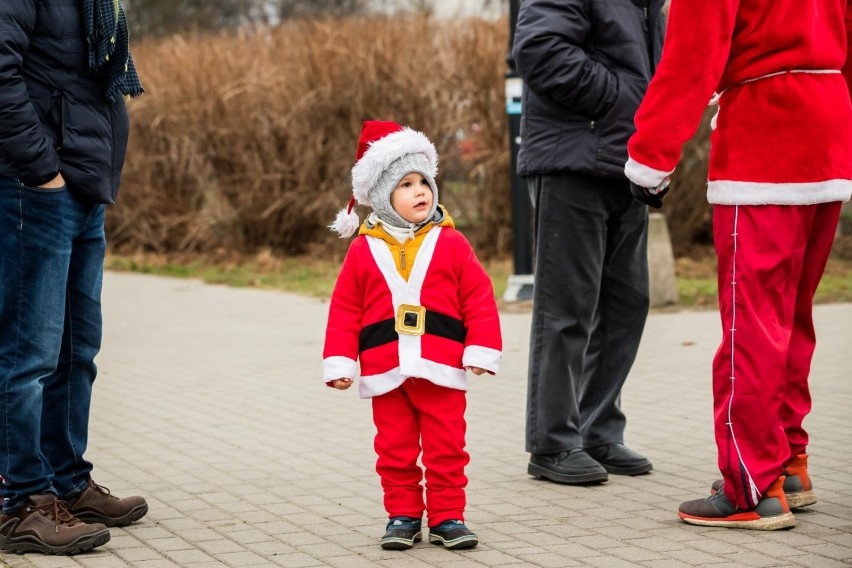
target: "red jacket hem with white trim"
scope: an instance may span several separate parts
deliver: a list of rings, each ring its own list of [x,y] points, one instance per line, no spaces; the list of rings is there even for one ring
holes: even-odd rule
[[[672,0],[662,59],[635,118],[637,130],[628,143],[627,177],[639,185],[654,187],[675,169],[684,143],[695,134],[707,103],[716,92],[719,106],[712,135],[708,177],[708,201],[728,205],[799,205],[848,200],[852,191],[852,108],[847,84],[852,84],[852,66],[845,64],[852,23],[848,0]]]

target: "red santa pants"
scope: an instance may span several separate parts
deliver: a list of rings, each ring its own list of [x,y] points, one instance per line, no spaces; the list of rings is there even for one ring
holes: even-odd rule
[[[429,527],[451,519],[464,520],[466,477],[463,470],[469,461],[469,454],[464,450],[466,425],[464,414],[466,406],[465,392],[436,385],[425,379],[408,379],[399,387],[388,393],[373,398],[373,417],[377,430],[374,446],[378,457],[376,468],[384,491],[384,504],[389,517],[402,516],[421,518],[425,508]],[[422,486],[423,472],[417,462],[421,452],[426,482],[426,496],[425,507]]]
[[[795,455],[805,453],[808,437],[801,424],[811,408],[808,379],[815,341],[812,313],[812,300],[823,273],[837,227],[841,202],[803,206],[714,206],[713,232],[718,260],[719,303],[724,337],[713,361],[714,422],[719,466],[724,478],[726,496],[743,509],[754,509],[761,495],[782,472],[782,467]]]

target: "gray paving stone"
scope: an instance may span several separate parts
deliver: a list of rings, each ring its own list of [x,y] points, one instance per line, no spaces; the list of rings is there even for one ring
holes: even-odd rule
[[[145,541],[148,546],[161,552],[185,550],[190,550],[194,548],[194,545],[182,539],[175,537],[170,538],[164,538],[152,539]]]
[[[8,566],[30,566],[38,568],[62,568],[77,567],[82,566],[73,558],[54,556],[40,556],[36,555],[18,556],[3,555],[0,560]]]
[[[717,477],[711,413],[710,365],[720,334],[717,313],[651,313],[635,366],[623,392],[622,405],[628,417],[627,444],[653,459],[654,472],[638,477],[610,476],[608,483],[586,487],[553,484],[528,477],[523,443],[529,313],[501,313],[506,354],[500,375],[471,378],[468,399],[468,523],[480,536],[481,546],[468,552],[452,552],[424,542],[407,551],[383,551],[377,544],[386,522],[372,445],[374,433],[369,402],[358,399],[355,389],[341,392],[322,386],[319,376],[327,303],[277,292],[232,289],[189,281],[109,272],[104,287],[105,336],[94,400],[88,457],[95,465],[94,478],[118,495],[143,494],[151,506],[148,516],[130,527],[113,530],[113,541],[95,551],[74,557],[0,555],[0,564],[10,568],[149,567],[235,568],[245,566],[458,568],[487,566],[598,567],[642,566],[650,568],[747,566],[829,568],[852,565],[852,449],[848,417],[852,402],[852,351],[847,347],[852,327],[852,304],[816,307],[818,345],[812,368],[813,412],[808,418],[810,466],[819,503],[797,512],[797,527],[783,532],[741,531],[688,526],[675,516],[679,502],[707,494],[709,483]]]
[[[212,555],[227,553],[245,552],[247,548],[223,537],[223,539],[211,541],[200,541],[195,543],[199,548]]]
[[[206,562],[214,562],[213,557],[197,549],[189,549],[185,550],[177,550],[166,553],[167,557],[179,565],[193,565],[193,568],[197,563]]]
[[[163,555],[154,549],[143,545],[135,548],[127,548],[116,550],[114,551],[116,555],[131,563],[139,562],[137,561],[163,559]]]
[[[180,566],[169,560],[163,559],[159,560],[147,560],[141,561],[134,563],[134,566],[138,568],[176,568]]]
[[[244,552],[238,552],[217,554],[216,558],[220,561],[230,566],[236,567],[261,565],[268,564],[269,560],[260,555],[246,551]]]

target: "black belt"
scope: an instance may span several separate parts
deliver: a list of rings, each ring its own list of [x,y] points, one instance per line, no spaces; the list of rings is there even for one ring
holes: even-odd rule
[[[466,331],[462,320],[427,309],[425,315],[425,333],[443,337],[464,344],[466,336]],[[396,321],[394,317],[364,326],[359,336],[359,350],[363,351],[395,341],[399,339],[399,335],[395,327]]]

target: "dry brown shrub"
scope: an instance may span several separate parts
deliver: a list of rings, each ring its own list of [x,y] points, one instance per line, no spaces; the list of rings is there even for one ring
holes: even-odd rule
[[[706,112],[695,136],[684,146],[679,164],[672,178],[672,188],[666,200],[663,208],[668,224],[673,247],[676,256],[693,255],[700,255],[702,247],[712,243],[712,207],[707,201],[706,191],[707,185],[708,157],[710,149],[709,138],[710,129],[709,122],[717,107],[709,107]]]
[[[251,32],[150,41],[134,47],[147,94],[131,103],[132,135],[121,197],[109,220],[110,241],[120,251],[148,250],[163,253],[208,253],[223,249],[249,254],[269,248],[279,254],[299,254],[315,249],[315,242],[331,242],[335,250],[343,250],[326,228],[351,195],[350,174],[361,124],[364,119],[394,120],[425,132],[437,145],[441,158],[441,200],[485,253],[503,253],[509,245],[508,176],[508,138],[502,91],[508,26],[505,21],[438,22],[422,16],[403,20],[372,17],[295,23]]]
[[[116,251],[237,258],[269,250],[272,255],[342,254],[348,241],[336,240],[326,227],[351,196],[350,173],[361,123],[366,119],[394,120],[423,131],[436,143],[440,156],[439,197],[484,258],[509,254],[512,244],[508,134],[504,95],[508,25],[506,20],[437,21],[425,16],[374,17],[292,22],[275,28],[214,35],[153,39],[133,46],[147,94],[131,103],[132,133],[122,193],[108,220],[109,239]],[[686,148],[665,208],[676,250],[681,253],[709,237],[709,208],[706,201],[706,126]]]

